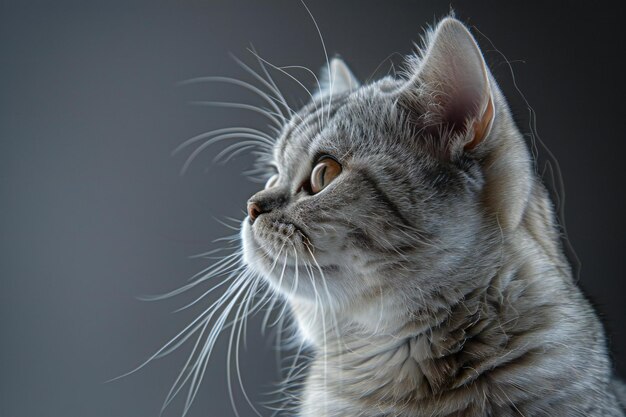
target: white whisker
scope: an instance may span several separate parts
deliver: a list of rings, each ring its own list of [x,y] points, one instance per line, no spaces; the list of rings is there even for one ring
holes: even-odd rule
[[[265,108],[258,107],[253,105],[242,103],[232,102],[210,101],[191,101],[188,103],[192,105],[207,106],[229,108],[233,108],[247,110],[255,112],[260,114],[264,116],[274,123],[278,128],[282,128],[282,125],[280,121],[276,116],[280,117],[281,115],[273,112]]]
[[[241,80],[229,77],[213,76],[207,76],[205,77],[199,77],[181,82],[181,84],[188,84],[202,82],[219,82],[228,83],[240,86],[257,94],[267,102],[281,119],[283,125],[286,121],[285,116],[275,102],[279,100],[271,96],[251,84]]]

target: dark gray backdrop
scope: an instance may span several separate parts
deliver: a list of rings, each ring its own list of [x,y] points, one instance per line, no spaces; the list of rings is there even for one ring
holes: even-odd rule
[[[105,385],[104,381],[133,368],[185,325],[198,310],[171,315],[184,300],[144,303],[135,296],[175,289],[208,262],[187,257],[214,247],[211,241],[230,232],[213,218],[240,217],[247,197],[258,187],[239,174],[251,161],[244,156],[226,165],[210,165],[215,149],[207,151],[184,177],[177,175],[184,158],[169,156],[172,149],[186,138],[209,129],[233,125],[262,127],[262,120],[245,112],[187,106],[189,99],[256,100],[236,87],[212,86],[176,87],[175,82],[200,75],[246,76],[228,56],[229,51],[253,63],[246,49],[251,41],[266,59],[279,65],[304,65],[317,70],[324,59],[314,26],[299,1],[238,1],[132,2],[1,2],[0,14],[0,417],[156,416],[165,395],[185,357],[183,353],[174,354],[125,379]],[[622,324],[625,314],[623,290],[626,239],[624,213],[624,79],[622,66],[624,40],[619,13],[610,6],[556,5],[488,1],[480,2],[452,2],[459,17],[485,34],[477,36],[523,127],[529,124],[524,102],[512,86],[509,68],[485,36],[510,59],[518,84],[537,114],[537,130],[560,162],[565,182],[569,235],[583,264],[580,283],[597,305],[608,326],[618,369],[626,372],[626,332]],[[361,78],[367,78],[392,52],[407,54],[424,26],[449,11],[448,2],[406,1],[309,2],[331,53],[341,53]],[[259,334],[257,319],[249,325],[248,348],[242,352],[243,379],[252,397],[259,400],[278,376],[270,342]],[[191,416],[230,416],[224,361],[226,340],[218,344]],[[283,83],[287,96],[296,102],[306,96],[294,83]],[[182,405],[176,402],[166,415],[179,415]],[[240,406],[241,415],[253,415],[249,407]],[[378,73],[385,73],[390,65],[384,62]]]

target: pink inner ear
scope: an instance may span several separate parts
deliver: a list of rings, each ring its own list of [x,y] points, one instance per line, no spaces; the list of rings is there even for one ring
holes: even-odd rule
[[[480,144],[487,134],[489,126],[490,125],[494,115],[494,108],[493,103],[491,98],[489,98],[489,101],[485,110],[481,118],[473,123],[473,127],[474,135],[473,139],[465,145],[464,150],[471,150],[475,148],[479,144]]]

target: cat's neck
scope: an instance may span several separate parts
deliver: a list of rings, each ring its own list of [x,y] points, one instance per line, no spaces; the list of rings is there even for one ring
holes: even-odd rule
[[[380,414],[397,414],[397,404],[418,405],[424,410],[432,406],[432,412],[440,412],[449,402],[434,403],[430,401],[435,395],[441,398],[456,383],[472,378],[476,373],[472,370],[463,370],[464,376],[459,375],[460,370],[454,358],[463,348],[468,337],[484,326],[487,305],[482,301],[486,296],[486,288],[467,295],[448,308],[444,307],[427,313],[404,314],[404,325],[397,321],[395,330],[390,328],[391,321],[382,324],[373,320],[374,326],[363,326],[361,319],[357,322],[339,319],[326,325],[326,333],[317,328],[308,328],[309,336],[314,336],[323,340],[315,340],[316,356],[311,365],[302,415],[350,415],[347,409],[363,409],[363,404],[371,403]],[[331,409],[343,404],[344,409]]]
[[[464,293],[439,295],[439,300],[428,309],[408,311],[405,306],[392,296],[381,297],[378,304],[360,310],[358,315],[350,317],[330,311],[321,314],[304,305],[294,305],[294,312],[303,333],[313,344],[315,351],[305,395],[305,415],[335,415],[316,408],[318,404],[335,407],[355,400],[361,408],[370,402],[382,411],[396,413],[398,404],[416,408],[415,415],[446,415],[476,407],[494,385],[536,382],[538,387],[546,383],[541,367],[548,367],[555,372],[565,372],[581,364],[570,363],[572,351],[601,350],[603,346],[587,341],[573,340],[578,323],[571,323],[567,317],[579,316],[589,326],[599,327],[591,315],[581,314],[580,294],[574,290],[568,268],[554,243],[537,241],[533,235],[533,224],[521,226],[515,237],[504,244],[502,263],[483,278],[484,285]],[[527,399],[543,395],[532,388],[519,395]],[[501,382],[492,370],[507,367],[506,377]],[[458,397],[473,403],[464,404],[454,401]],[[555,299],[554,294],[570,294],[562,299]],[[499,407],[497,395],[490,406]],[[508,399],[502,399],[502,407],[509,405]],[[550,355],[554,350],[564,350],[559,354]],[[535,352],[546,354],[535,358]]]

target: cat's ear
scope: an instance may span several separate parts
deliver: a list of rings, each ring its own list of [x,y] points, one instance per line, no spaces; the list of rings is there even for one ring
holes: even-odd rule
[[[343,60],[337,57],[331,59],[329,65],[323,68],[320,75],[320,84],[319,89],[316,94],[317,96],[336,95],[350,92],[355,90],[359,87],[360,83]]]
[[[495,113],[493,97],[487,68],[479,47],[466,27],[455,18],[444,18],[428,38],[426,48],[421,57],[413,61],[408,80],[401,93],[400,104],[405,107],[420,126],[425,129],[433,129],[446,143],[442,144],[449,156],[471,150],[478,146],[490,133]]]

